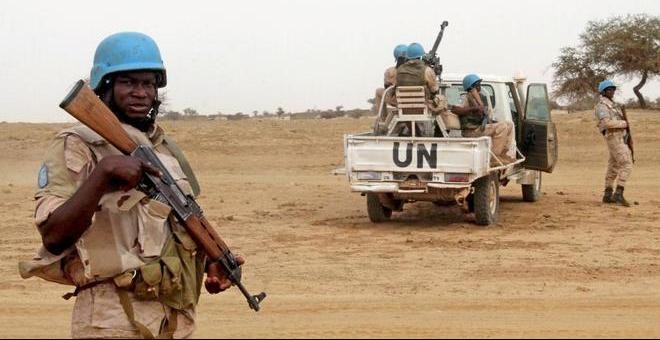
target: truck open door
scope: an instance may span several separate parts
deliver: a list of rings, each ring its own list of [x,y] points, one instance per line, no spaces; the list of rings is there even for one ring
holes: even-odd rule
[[[521,151],[526,158],[523,166],[528,169],[538,170],[550,173],[552,172],[558,158],[557,137],[556,128],[551,118],[547,89],[545,84],[534,83],[528,86],[525,107],[525,114],[522,126],[522,140]]]

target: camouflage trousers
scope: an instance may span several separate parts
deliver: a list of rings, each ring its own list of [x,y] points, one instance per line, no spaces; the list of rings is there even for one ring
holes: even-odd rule
[[[463,137],[473,137],[490,136],[492,140],[492,145],[491,150],[495,156],[509,160],[511,157],[510,153],[513,129],[513,123],[504,121],[505,122],[500,122],[487,124],[482,132],[480,128],[472,129],[466,129],[462,131]]]
[[[72,314],[71,337],[75,339],[116,338],[142,338],[141,334],[129,320],[127,315],[122,306],[117,292],[118,288],[112,283],[102,283],[96,286],[81,291],[76,298]],[[164,322],[171,310],[156,300],[139,300],[130,292],[135,320],[146,326],[152,334],[157,335],[161,332]],[[189,309],[181,312],[181,316],[177,318],[177,327],[173,338],[190,338],[195,328],[195,309]]]
[[[617,181],[617,185],[624,186],[632,171],[632,157],[631,152],[624,140],[626,132],[622,129],[611,132],[607,132],[604,138],[605,138],[609,152],[609,157],[607,170],[605,178],[605,187],[613,187],[615,181]]]

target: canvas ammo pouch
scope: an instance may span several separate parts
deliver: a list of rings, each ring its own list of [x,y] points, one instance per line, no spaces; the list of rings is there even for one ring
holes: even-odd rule
[[[174,309],[181,310],[195,306],[199,299],[204,270],[204,255],[197,252],[196,244],[180,225],[170,218],[173,234],[166,242],[160,257],[156,260],[124,273],[114,278],[115,284],[120,288],[133,291],[136,299],[143,300],[157,300]]]

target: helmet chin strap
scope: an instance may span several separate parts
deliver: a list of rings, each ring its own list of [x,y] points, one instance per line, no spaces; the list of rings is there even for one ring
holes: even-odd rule
[[[132,126],[143,132],[148,132],[153,127],[159,111],[158,110],[162,102],[158,98],[158,92],[156,92],[156,97],[154,98],[152,106],[148,114],[142,118],[133,118],[126,115],[124,111],[117,106],[114,99],[114,91],[113,89],[114,79],[108,79],[104,81],[105,91],[100,94],[101,99],[117,117],[122,122]]]
[[[155,116],[153,108],[148,115],[142,118],[132,118],[127,116],[123,111],[119,110],[113,111],[120,121],[127,124],[132,126],[143,132],[147,132],[154,126],[155,120]]]

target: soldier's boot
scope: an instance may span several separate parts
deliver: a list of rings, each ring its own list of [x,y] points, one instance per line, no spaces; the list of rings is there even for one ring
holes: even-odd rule
[[[606,187],[604,191],[603,197],[602,200],[603,203],[615,203],[612,196],[613,196],[613,188],[611,187]]]
[[[623,196],[624,187],[622,186],[617,186],[616,190],[612,198],[616,204],[617,204],[621,205],[625,207],[629,207],[631,205],[630,204]]]

